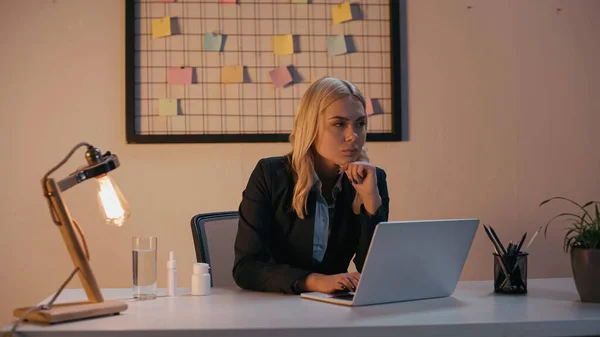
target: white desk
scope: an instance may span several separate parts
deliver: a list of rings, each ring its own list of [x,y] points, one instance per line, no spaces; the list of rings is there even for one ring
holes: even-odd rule
[[[453,296],[446,298],[352,308],[302,299],[298,296],[258,293],[228,289],[215,289],[212,295],[204,297],[187,296],[171,297],[160,297],[156,300],[135,302],[130,299],[132,289],[102,289],[106,299],[127,299],[129,309],[120,315],[48,326],[23,325],[17,330],[26,332],[26,336],[203,336],[269,336],[342,336],[346,337],[359,336],[573,336],[600,335],[600,304],[580,303],[572,278],[529,280],[527,295],[494,295],[492,281],[460,282]],[[63,301],[79,300],[85,297],[81,289],[70,289],[61,296]]]

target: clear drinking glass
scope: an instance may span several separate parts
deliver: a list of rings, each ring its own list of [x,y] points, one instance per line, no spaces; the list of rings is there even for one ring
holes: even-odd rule
[[[146,300],[155,299],[157,295],[157,237],[133,237],[132,248],[133,282],[133,296],[135,299]]]

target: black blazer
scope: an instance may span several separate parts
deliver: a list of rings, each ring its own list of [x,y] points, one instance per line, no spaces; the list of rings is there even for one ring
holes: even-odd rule
[[[272,292],[297,293],[293,286],[295,281],[313,272],[325,274],[345,273],[353,256],[357,270],[361,272],[375,227],[380,222],[388,220],[389,200],[385,173],[381,168],[376,169],[379,193],[382,199],[382,205],[374,216],[369,215],[362,205],[360,214],[353,214],[352,205],[356,192],[345,173],[342,180],[342,191],[337,195],[334,216],[326,252],[321,263],[313,264],[313,250],[314,220],[317,191],[311,191],[307,199],[308,213],[303,220],[298,218],[291,205],[294,185],[290,160],[289,156],[266,158],[259,161],[250,177],[239,207],[239,220],[235,246],[235,260],[233,270],[233,276],[237,284],[243,289]]]

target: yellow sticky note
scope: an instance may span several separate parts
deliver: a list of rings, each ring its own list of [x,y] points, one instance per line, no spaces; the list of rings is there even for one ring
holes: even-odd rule
[[[159,103],[158,112],[160,116],[175,116],[178,114],[177,99],[159,99]]]
[[[243,83],[244,79],[243,74],[244,70],[243,66],[239,65],[241,66],[224,66],[221,70],[221,81],[224,83]]]
[[[171,35],[171,18],[167,16],[162,18],[152,20],[152,38],[154,39],[162,37]]]
[[[350,3],[348,2],[344,2],[343,4],[337,5],[332,8],[332,13],[333,23],[336,24],[347,21],[352,20],[352,16]]]
[[[294,50],[293,35],[274,35],[273,38],[273,49],[275,55],[286,55],[293,54]]]

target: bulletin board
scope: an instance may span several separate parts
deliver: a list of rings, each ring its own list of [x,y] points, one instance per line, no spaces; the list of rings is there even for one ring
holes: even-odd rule
[[[364,0],[347,2],[332,0],[126,0],[126,76],[126,137],[128,143],[277,142],[286,142],[291,131],[297,107],[304,92],[313,81],[324,76],[333,76],[353,82],[370,101],[367,141],[401,141],[400,40],[399,5],[397,0]]]

